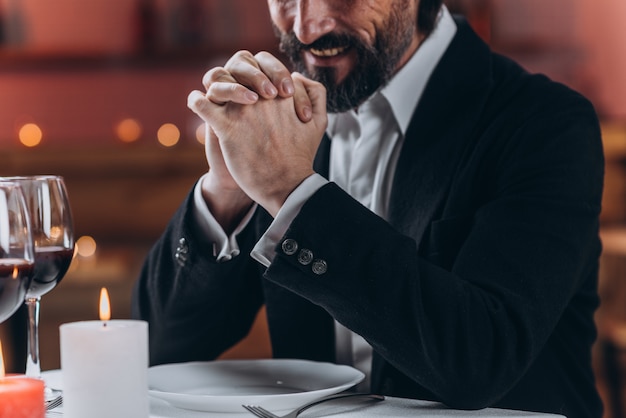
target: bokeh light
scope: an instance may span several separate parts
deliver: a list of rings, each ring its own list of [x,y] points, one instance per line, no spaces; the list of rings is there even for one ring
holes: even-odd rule
[[[204,123],[202,123],[196,128],[195,135],[197,142],[204,145],[206,140],[206,128]]]
[[[93,256],[96,252],[97,246],[96,242],[94,238],[86,235],[87,236],[81,236],[76,242],[76,250],[79,256],[85,258]]]
[[[21,143],[28,147],[34,147],[40,144],[43,137],[43,133],[40,127],[33,123],[27,123],[22,126],[19,130],[18,136]]]
[[[157,133],[158,142],[166,147],[170,147],[176,145],[180,139],[180,131],[177,126],[171,123],[164,123],[159,129]]]
[[[143,129],[140,123],[135,119],[131,118],[127,118],[119,122],[115,128],[115,131],[118,138],[123,142],[129,143],[137,141],[141,137]]]
[[[48,232],[51,239],[54,241],[58,240],[63,234],[63,228],[62,228],[58,226],[52,226]]]

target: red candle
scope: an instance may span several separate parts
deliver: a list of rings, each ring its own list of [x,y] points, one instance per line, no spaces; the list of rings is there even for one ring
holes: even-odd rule
[[[0,342],[0,418],[45,418],[44,397],[44,382],[38,379],[27,378],[21,375],[5,375],[4,365],[2,355],[2,348]]]

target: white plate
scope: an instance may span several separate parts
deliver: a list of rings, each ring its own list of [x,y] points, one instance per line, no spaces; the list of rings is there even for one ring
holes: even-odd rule
[[[242,404],[256,404],[272,410],[289,410],[316,399],[343,391],[361,382],[365,378],[363,373],[348,366],[293,359],[263,359],[259,360],[221,360],[209,362],[194,362],[154,366],[149,369],[148,379],[150,395],[164,400],[177,407],[191,410],[215,412],[242,412]]]

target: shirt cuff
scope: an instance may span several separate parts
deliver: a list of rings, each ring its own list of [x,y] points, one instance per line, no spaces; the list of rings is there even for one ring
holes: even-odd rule
[[[216,220],[210,211],[202,195],[202,183],[206,175],[205,173],[196,184],[194,191],[194,203],[193,214],[195,221],[201,232],[212,244],[212,256],[216,257],[218,262],[228,261],[240,254],[240,250],[235,236],[240,233],[246,226],[252,217],[257,206],[255,203],[230,236],[227,235],[221,226]]]
[[[266,267],[270,265],[276,255],[275,248],[279,241],[285,234],[289,226],[298,214],[304,204],[316,191],[329,182],[327,179],[316,173],[307,178],[290,194],[277,214],[274,220],[264,234],[257,243],[251,252],[251,257]]]

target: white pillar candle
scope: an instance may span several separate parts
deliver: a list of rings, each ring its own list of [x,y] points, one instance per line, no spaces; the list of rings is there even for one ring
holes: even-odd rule
[[[63,382],[64,410],[64,418],[147,418],[149,414],[147,371],[148,371],[148,327],[145,321],[124,320],[100,321],[69,322],[60,326],[61,365]]]

